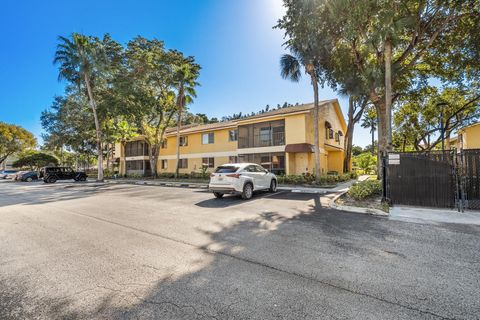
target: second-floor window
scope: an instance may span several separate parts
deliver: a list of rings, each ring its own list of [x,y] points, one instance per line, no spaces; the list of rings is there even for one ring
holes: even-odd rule
[[[208,157],[210,158],[202,158],[202,167],[207,168],[214,168],[214,158],[212,157]]]
[[[214,133],[212,132],[210,133],[204,133],[202,136],[202,144],[213,144],[214,142]]]
[[[237,141],[238,139],[238,132],[235,128],[234,130],[229,130],[229,141]]]
[[[187,146],[188,144],[188,137],[186,136],[181,136],[179,141],[180,146]]]
[[[239,126],[238,131],[238,147],[241,148],[264,147],[271,146],[279,146],[285,144],[285,124],[284,120],[279,120],[275,121],[269,121],[258,123],[246,125]]]
[[[148,144],[143,141],[130,141],[132,142],[127,142],[125,146],[125,157],[143,156],[147,156],[149,152],[148,145]]]
[[[161,147],[162,149],[166,149],[167,147],[167,139],[164,139],[161,143]]]

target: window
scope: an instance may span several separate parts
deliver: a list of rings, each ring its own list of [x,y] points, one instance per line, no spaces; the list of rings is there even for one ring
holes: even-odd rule
[[[340,142],[340,137],[339,133],[335,133],[335,140],[336,142]]]
[[[168,169],[168,160],[161,160],[161,169]]]
[[[332,139],[333,137],[333,130],[330,128],[332,128],[331,124],[327,121],[325,121],[325,135],[326,139]]]
[[[202,167],[210,168],[214,168],[214,158],[212,157],[208,157],[210,158],[202,158]]]
[[[187,146],[188,144],[188,137],[186,136],[181,136],[180,139],[180,146]]]
[[[180,169],[187,169],[188,167],[188,159],[179,159],[179,165],[178,165]]]
[[[238,139],[238,130],[234,129],[236,130],[229,130],[229,141],[237,141]]]
[[[132,142],[127,142],[125,146],[125,153],[126,157],[141,156],[145,156],[149,154],[148,144],[142,141],[130,141]]]
[[[229,156],[229,163],[238,163],[238,156]]]
[[[137,170],[135,171],[143,170],[143,161],[141,160],[135,160],[131,161],[126,161],[126,167],[127,171],[130,170]]]
[[[162,149],[166,149],[167,147],[167,139],[164,139],[161,143],[161,147]]]
[[[270,131],[271,133],[270,127],[264,127],[260,129],[259,138],[261,144],[268,144],[270,141]]]
[[[230,166],[224,165],[226,166],[220,166],[214,171],[217,173],[232,173],[236,172],[239,168],[240,167],[234,166]]]
[[[202,135],[202,144],[213,144],[214,142],[214,133],[212,132],[210,133],[206,133]]]

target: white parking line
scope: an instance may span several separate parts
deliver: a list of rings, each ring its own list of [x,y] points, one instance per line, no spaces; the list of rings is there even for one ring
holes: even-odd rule
[[[282,191],[273,193],[270,194],[262,197],[262,198],[266,198],[270,197],[284,193],[289,192],[287,191]]]

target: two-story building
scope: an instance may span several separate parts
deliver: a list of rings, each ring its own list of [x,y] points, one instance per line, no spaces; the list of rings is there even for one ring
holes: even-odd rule
[[[314,162],[313,104],[307,104],[278,109],[233,121],[185,127],[181,129],[180,146],[180,173],[200,172],[203,166],[211,170],[217,166],[225,163],[244,162],[254,162],[277,174],[291,174],[314,173],[315,160]],[[319,102],[319,133],[321,164],[321,173],[332,171],[342,172],[343,168],[345,121],[337,99]],[[148,145],[140,137],[132,141],[127,142],[123,148],[121,144],[116,145],[116,155],[120,160],[120,174],[149,174],[151,170],[148,155]],[[175,172],[176,166],[176,131],[174,127],[166,131],[166,137],[161,149],[157,168],[158,172]]]
[[[446,148],[451,149],[456,148],[457,150],[466,149],[480,149],[480,122],[478,122],[458,129],[457,136],[446,140]]]

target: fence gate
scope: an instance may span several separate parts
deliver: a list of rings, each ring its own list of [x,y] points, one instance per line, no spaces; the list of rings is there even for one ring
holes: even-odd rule
[[[467,149],[458,154],[459,169],[460,187],[460,198],[462,208],[473,209],[480,209],[480,149]]]
[[[424,153],[414,152],[390,154],[386,162],[387,166],[386,174],[387,182],[387,198],[389,198],[392,204],[397,204],[418,206],[441,207],[454,208],[456,203],[455,200],[456,189],[455,176],[455,166],[453,152],[450,151],[446,152],[434,152]]]
[[[456,207],[460,210],[466,209],[480,209],[480,149],[470,149],[457,152],[456,150],[440,151],[393,153],[389,154],[387,159],[383,159],[384,171],[384,195],[392,204],[452,208]]]

